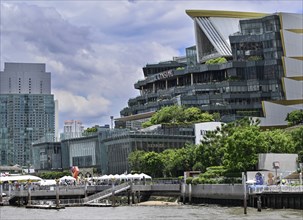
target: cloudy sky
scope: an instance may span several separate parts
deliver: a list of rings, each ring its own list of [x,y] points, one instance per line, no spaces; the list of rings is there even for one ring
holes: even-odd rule
[[[235,0],[236,1],[220,0],[213,1],[199,0],[192,1],[188,0],[110,0],[65,0],[25,0],[21,1],[1,0],[0,38],[0,65],[2,71],[4,67],[4,62],[18,62],[45,63],[47,69],[52,75],[52,93],[59,102],[59,113],[60,125],[62,129],[64,120],[81,120],[86,128],[95,125],[110,124],[109,116],[120,117],[120,110],[127,106],[128,99],[136,97],[139,93],[134,87],[134,83],[143,78],[142,67],[149,63],[156,63],[160,61],[170,60],[173,56],[181,56],[185,54],[185,48],[194,45],[194,31],[192,19],[185,14],[186,9],[247,11],[272,13],[277,12],[289,12],[302,13],[303,3],[299,0],[274,1],[276,0],[253,1]]]

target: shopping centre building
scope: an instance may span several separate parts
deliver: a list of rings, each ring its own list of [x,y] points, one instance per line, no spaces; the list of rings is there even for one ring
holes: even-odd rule
[[[218,112],[221,116],[221,121],[229,122],[245,116],[258,117],[261,121],[261,126],[279,126],[287,125],[285,119],[288,113],[297,109],[303,109],[303,33],[302,14],[278,13],[273,14],[221,11],[187,10],[186,12],[193,21],[196,41],[196,45],[186,48],[186,57],[174,58],[170,61],[148,64],[143,69],[144,79],[137,81],[134,86],[141,92],[139,96],[129,99],[128,106],[120,112],[121,118],[116,119],[116,125],[128,127],[136,122],[144,122],[144,116],[149,117],[154,112],[167,105],[181,105],[189,107],[194,106],[211,113]]]

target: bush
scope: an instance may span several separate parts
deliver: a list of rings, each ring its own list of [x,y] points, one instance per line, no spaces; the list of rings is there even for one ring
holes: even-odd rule
[[[193,179],[193,177],[190,177],[186,178],[186,184],[191,184]]]
[[[192,184],[195,185],[200,184],[200,181],[198,177],[192,179]]]
[[[249,61],[255,61],[262,60],[264,59],[260,56],[251,56],[246,59]]]
[[[71,175],[70,171],[64,171],[60,172],[54,171],[49,171],[51,172],[47,172],[39,173],[38,176],[43,179],[58,179],[64,176],[68,176]]]
[[[226,58],[222,57],[218,57],[218,58],[208,60],[204,63],[210,65],[215,64],[219,64],[226,63],[227,62]]]

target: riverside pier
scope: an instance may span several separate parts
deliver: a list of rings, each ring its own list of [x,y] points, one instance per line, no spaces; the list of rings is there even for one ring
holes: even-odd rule
[[[47,205],[52,206],[56,205],[61,207],[66,206],[114,206],[121,204],[122,198],[126,198],[125,203],[130,205],[139,203],[147,200],[151,196],[159,196],[176,197],[181,203],[197,204],[210,203],[231,206],[242,206],[246,197],[248,206],[256,207],[260,212],[262,208],[268,208],[279,209],[283,208],[298,209],[303,209],[303,186],[260,186],[252,188],[248,186],[246,191],[247,195],[244,198],[244,188],[243,184],[200,184],[196,185],[180,183],[164,183],[154,182],[144,183],[140,181],[136,182],[129,181],[118,185],[98,185],[90,186],[86,185],[68,186],[61,186],[38,189],[16,190],[4,191],[8,197],[2,197],[3,205],[33,206],[32,207],[39,205],[43,206]]]

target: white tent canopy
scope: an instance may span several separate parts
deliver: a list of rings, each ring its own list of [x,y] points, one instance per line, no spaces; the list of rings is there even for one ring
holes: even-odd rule
[[[56,180],[43,180],[39,181],[40,186],[49,186],[56,185]]]
[[[75,181],[76,179],[74,177],[70,176],[64,176],[59,179],[61,181],[59,182],[70,181]]]
[[[151,176],[147,175],[148,174],[141,173],[140,175],[140,179],[144,179],[142,178],[148,179],[152,179]]]
[[[113,174],[108,175],[104,175],[99,177],[93,177],[93,179],[98,180],[141,180],[145,178],[146,179],[153,179],[148,175],[143,173],[139,174],[135,173],[137,174],[123,174],[117,175],[119,174],[111,175]]]
[[[13,176],[8,176],[0,177],[0,181],[2,182],[9,181],[15,182],[13,181],[27,181],[29,180],[33,182],[36,181],[40,181],[43,179],[41,178],[36,176],[28,175],[11,175]]]

